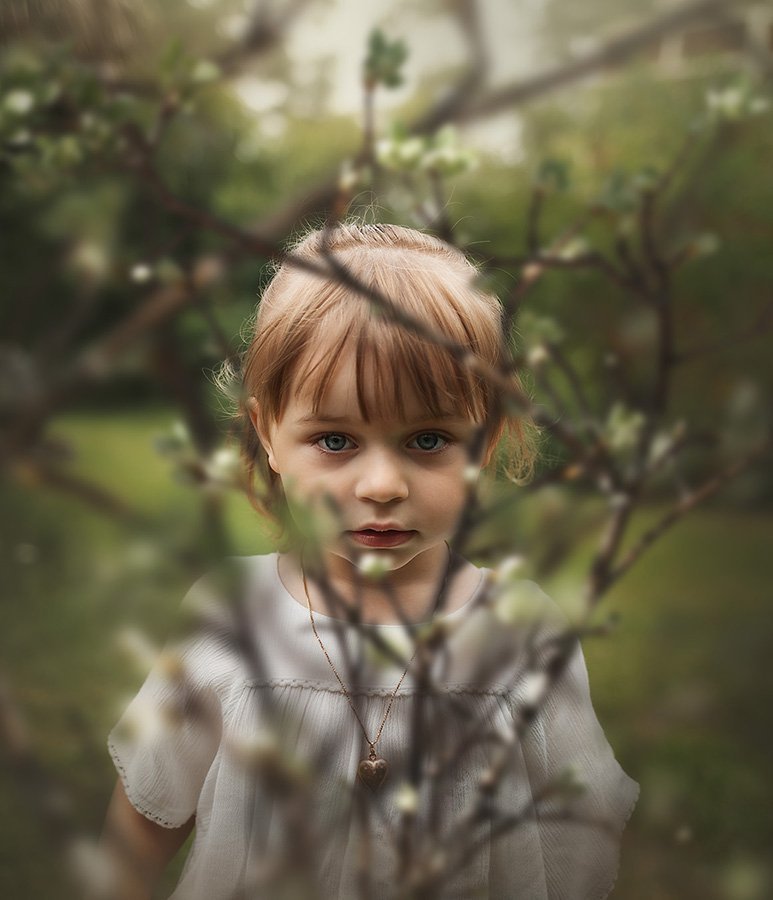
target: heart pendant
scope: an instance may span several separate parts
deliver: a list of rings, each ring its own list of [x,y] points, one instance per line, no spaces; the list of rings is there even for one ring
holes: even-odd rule
[[[373,791],[377,790],[384,782],[388,773],[388,763],[382,758],[374,756],[374,757],[360,761],[357,771],[358,777],[367,787]]]

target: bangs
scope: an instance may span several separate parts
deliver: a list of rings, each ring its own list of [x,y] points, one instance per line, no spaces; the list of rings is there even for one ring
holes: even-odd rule
[[[485,420],[489,404],[489,385],[446,349],[426,340],[404,326],[389,322],[374,312],[357,297],[356,306],[365,313],[351,318],[336,327],[330,321],[328,337],[324,345],[301,362],[294,376],[295,392],[309,397],[314,414],[318,414],[331,381],[335,376],[343,356],[353,351],[355,362],[357,403],[363,419],[368,422],[381,418],[406,420],[406,398],[412,395],[418,398],[426,408],[429,417],[462,416],[481,422]]]

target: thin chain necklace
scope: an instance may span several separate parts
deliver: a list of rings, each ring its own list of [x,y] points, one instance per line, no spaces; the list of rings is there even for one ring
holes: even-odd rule
[[[417,653],[417,647],[391,694],[375,738],[371,740],[349,693],[317,631],[310,599],[305,569],[301,558],[301,569],[302,581],[313,633],[323,652],[362,731],[369,749],[368,756],[359,762],[356,775],[367,787],[375,791],[385,782],[390,767],[386,760],[378,754],[376,749],[392,708],[393,703],[403,681]],[[448,560],[442,584],[433,605],[432,614],[436,611],[440,599],[445,593],[451,566],[451,554],[449,546]]]

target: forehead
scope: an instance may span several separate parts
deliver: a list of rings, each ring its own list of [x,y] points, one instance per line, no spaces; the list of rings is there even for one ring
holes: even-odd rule
[[[293,374],[290,396],[314,414],[347,415],[354,413],[366,421],[377,420],[403,421],[452,416],[479,420],[486,417],[481,408],[481,399],[473,388],[472,377],[446,350],[421,340],[397,326],[382,323],[381,327],[355,328],[337,328],[332,325],[319,331],[319,341],[302,355]]]
[[[291,399],[298,415],[328,420],[350,420],[360,418],[370,422],[413,421],[457,415],[457,410],[429,403],[418,392],[407,377],[399,378],[392,391],[387,390],[371,364],[359,367],[355,348],[346,347],[332,359],[328,353],[318,353],[311,363],[312,368],[316,365],[320,378],[309,377],[297,379]]]

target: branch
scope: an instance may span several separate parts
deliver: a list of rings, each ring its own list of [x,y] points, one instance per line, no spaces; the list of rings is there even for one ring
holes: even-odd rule
[[[558,346],[552,342],[546,342],[545,346],[549,354],[565,377],[571,388],[581,414],[585,421],[584,423],[596,438],[600,437],[596,418],[591,408],[589,399],[581,383],[578,372]]]
[[[617,566],[608,573],[601,591],[594,599],[596,600],[632,566],[651,545],[663,535],[666,531],[700,503],[715,495],[718,491],[764,456],[773,450],[773,439],[768,439],[741,458],[736,460],[708,479],[697,489],[679,501],[677,505],[660,519],[657,524],[645,532]]]
[[[100,513],[125,524],[136,526],[147,525],[146,518],[122,500],[98,484],[66,471],[50,463],[26,459],[16,467],[16,474],[24,480],[60,491],[71,496]]]
[[[579,60],[555,67],[539,74],[491,91],[477,100],[474,105],[457,110],[453,117],[456,122],[471,122],[514,106],[519,106],[536,98],[601,70],[616,68],[670,33],[677,31],[704,17],[721,15],[729,7],[737,5],[736,0],[698,0],[698,2],[688,3],[612,40],[598,50]],[[444,122],[431,113],[417,123],[417,130],[433,130]]]

